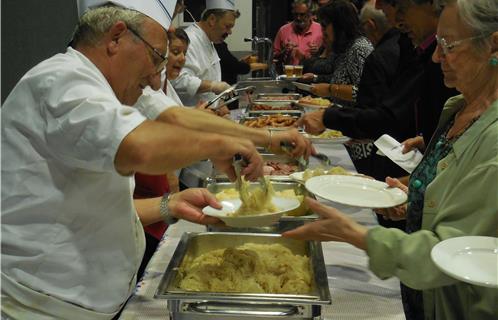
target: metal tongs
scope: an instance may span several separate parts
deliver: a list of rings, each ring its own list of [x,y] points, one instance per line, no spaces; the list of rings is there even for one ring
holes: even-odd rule
[[[236,174],[236,178],[235,187],[237,191],[241,191],[242,181],[241,172],[243,167],[245,167],[248,165],[247,160],[243,158],[240,154],[236,154],[233,158],[233,166]],[[258,180],[259,183],[264,193],[265,197],[267,197],[269,192],[269,185],[270,181],[264,177],[262,175]],[[241,194],[241,198],[242,200],[242,196]]]
[[[219,108],[223,105],[227,105],[239,99],[240,97],[240,92],[244,92],[249,94],[255,90],[255,86],[249,86],[241,88],[236,89],[236,85],[233,85],[209,101],[208,101],[207,105],[210,109],[215,110]],[[215,102],[219,100],[219,99],[223,99],[225,103],[221,104],[214,105]]]
[[[332,164],[330,160],[325,154],[321,153],[316,153],[318,154],[311,154],[312,157],[317,159],[318,160],[324,165],[328,167],[332,166]],[[290,153],[293,151],[294,147],[290,142],[286,141],[282,141],[280,144],[281,149],[285,151],[286,152]],[[305,168],[308,166],[309,162],[305,160],[303,156],[300,156],[297,160],[300,165]]]

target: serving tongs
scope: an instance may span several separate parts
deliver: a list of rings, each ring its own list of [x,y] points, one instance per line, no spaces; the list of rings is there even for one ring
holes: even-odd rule
[[[222,98],[225,98],[225,96],[229,95],[233,96],[233,92],[235,88],[235,85],[228,88],[216,96],[212,99],[208,101],[206,106],[211,109],[215,110],[219,108],[220,106],[220,104],[214,105],[215,102]]]
[[[311,157],[315,158],[321,162],[324,165],[328,167],[332,166],[332,164],[330,160],[325,154],[321,153],[316,153],[318,154],[311,154]],[[282,141],[280,144],[281,149],[285,151],[286,152],[290,153],[293,151],[294,147],[290,142],[286,141]],[[300,156],[297,160],[300,165],[305,168],[309,165],[309,161],[305,160],[303,156]]]
[[[227,105],[239,99],[240,97],[240,92],[245,93],[249,95],[255,90],[255,86],[249,86],[240,88],[236,88],[235,84],[212,99],[207,103],[207,107],[213,110],[218,110],[222,105]],[[215,104],[216,101],[220,100],[221,98],[224,102],[223,104],[219,103]]]
[[[239,192],[242,202],[249,197],[249,194],[245,194],[244,190],[241,190],[242,184],[242,178],[241,174],[242,168],[247,166],[248,164],[246,160],[240,154],[236,154],[233,158],[233,165],[236,175],[235,188]],[[270,181],[263,176],[258,179],[259,184],[263,191],[265,199],[269,196],[270,185]]]

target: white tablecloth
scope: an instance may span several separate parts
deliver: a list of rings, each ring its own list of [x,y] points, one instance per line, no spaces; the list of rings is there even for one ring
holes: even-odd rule
[[[346,243],[334,242],[327,242],[322,244],[332,301],[332,305],[326,306],[323,310],[324,319],[328,320],[389,319],[404,319],[400,295],[399,281],[395,279],[381,280],[368,270],[368,258],[364,252]],[[184,232],[205,232],[205,227],[184,221],[181,221],[169,228],[159,245],[134,293],[123,310],[120,319],[168,319],[167,300],[154,299],[154,295],[180,238]],[[350,171],[356,171],[343,145],[321,144],[316,146],[319,152],[325,153],[331,160],[334,165],[339,165]],[[371,227],[377,225],[376,218],[371,210],[361,209],[344,206],[324,201],[346,213],[361,224]]]

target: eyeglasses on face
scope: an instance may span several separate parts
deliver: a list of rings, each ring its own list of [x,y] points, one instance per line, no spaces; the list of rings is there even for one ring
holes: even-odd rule
[[[148,48],[156,55],[152,57],[156,57],[155,59],[153,58],[153,62],[156,68],[156,71],[159,72],[163,70],[167,64],[168,60],[168,53],[167,53],[163,55],[160,51],[155,48],[147,41],[136,31],[132,28],[128,27],[129,30],[145,44],[146,44]]]
[[[487,35],[482,34],[480,35],[466,38],[449,42],[443,37],[436,35],[436,39],[437,43],[441,48],[443,52],[444,55],[448,55],[452,52],[454,48],[462,44],[463,42],[482,38],[487,37]]]

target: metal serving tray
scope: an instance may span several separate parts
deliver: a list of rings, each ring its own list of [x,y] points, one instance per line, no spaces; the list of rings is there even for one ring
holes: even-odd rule
[[[282,93],[257,93],[256,97],[254,102],[259,102],[263,103],[272,102],[290,102],[297,101],[302,97],[301,94],[297,93],[286,93],[288,94]],[[276,99],[280,97],[283,99]]]
[[[301,111],[299,115],[289,113],[285,110],[277,113],[273,113],[273,115],[280,114],[286,116],[286,115],[291,117],[295,119],[296,121],[300,118],[301,114]],[[248,116],[250,115],[241,118],[239,123],[244,125],[244,123],[250,120],[253,120],[263,116],[265,115],[257,116]],[[286,130],[290,128],[292,128],[292,126],[278,127],[269,126],[261,127],[262,128],[269,128],[273,130]]]
[[[301,164],[300,164],[298,160],[284,154],[262,153],[261,154],[264,162],[271,161],[280,162],[282,163],[296,165],[297,167],[297,171],[303,171],[307,168]],[[214,179],[215,181],[222,182],[228,182],[229,180],[225,173],[219,171],[215,169],[215,170],[212,176],[207,178],[206,183],[210,181],[210,179]],[[289,177],[284,180],[293,181]],[[286,176],[282,176],[274,175],[280,177],[288,177]]]
[[[322,306],[331,304],[331,298],[328,286],[328,282],[322,250],[320,242],[295,240],[283,238],[277,234],[212,233],[185,233],[182,237],[165,272],[155,295],[159,299],[167,299],[168,309],[172,320],[202,320],[206,319],[229,320],[243,320],[262,319],[267,320],[284,319],[322,319]],[[310,259],[312,278],[312,291],[307,294],[275,294],[198,292],[186,291],[179,287],[180,276],[178,270],[186,256],[196,256],[213,250],[239,246],[246,243],[268,244],[279,243],[290,249],[294,254],[307,255]]]
[[[247,112],[249,116],[254,116],[276,114],[287,114],[299,117],[304,113],[304,109],[293,102],[283,102],[269,101],[267,102],[254,102],[247,108]],[[254,110],[259,105],[266,105],[275,109],[261,110]],[[277,109],[281,107],[286,107],[286,109]]]
[[[269,226],[246,228],[236,228],[225,226],[224,227],[209,225],[207,227],[207,231],[228,232],[268,233],[279,233],[296,228],[308,222],[317,220],[318,216],[307,208],[298,207],[298,211],[304,210],[304,215],[295,216],[287,215],[282,216],[277,223]],[[272,185],[275,191],[280,191],[292,189],[296,194],[310,197],[316,199],[315,195],[308,192],[304,185],[293,181],[272,181]],[[213,179],[209,179],[206,184],[206,187],[211,193],[216,194],[227,189],[235,189],[235,184],[231,182],[219,182]],[[250,183],[255,185],[259,185],[259,183]]]

